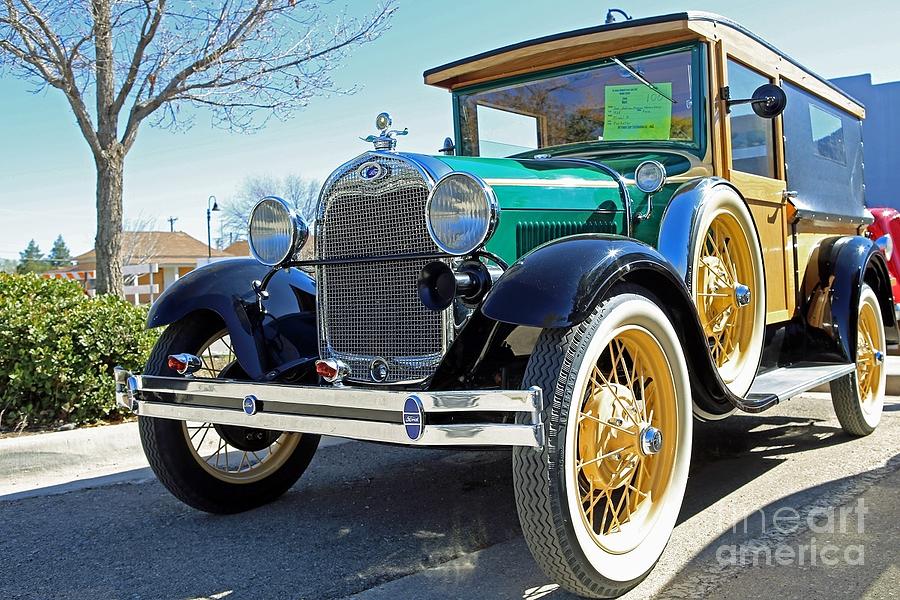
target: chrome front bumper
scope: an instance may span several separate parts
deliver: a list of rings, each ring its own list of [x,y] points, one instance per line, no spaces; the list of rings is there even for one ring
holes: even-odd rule
[[[544,432],[541,420],[542,393],[538,387],[525,390],[478,390],[411,392],[343,387],[320,387],[240,382],[236,381],[137,375],[116,367],[116,399],[118,404],[141,416],[249,427],[263,429],[307,433],[400,444],[431,446],[446,445],[473,446],[522,446],[540,448],[544,445]],[[464,422],[449,422],[453,416]]]

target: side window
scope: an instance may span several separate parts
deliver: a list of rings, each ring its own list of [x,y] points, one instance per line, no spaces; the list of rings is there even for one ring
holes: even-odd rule
[[[771,120],[761,118],[754,113],[750,104],[733,105],[730,114],[732,157],[732,169],[771,178],[775,178],[775,170],[773,124]],[[728,84],[731,98],[750,98],[758,86],[771,82],[768,78],[733,60],[728,60]]]
[[[820,156],[834,161],[842,165],[846,165],[846,154],[844,140],[843,124],[840,116],[823,107],[810,103],[809,108],[812,139],[814,152]]]

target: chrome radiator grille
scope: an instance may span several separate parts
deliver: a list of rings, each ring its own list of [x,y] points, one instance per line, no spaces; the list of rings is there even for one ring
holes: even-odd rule
[[[371,368],[373,360],[382,359],[388,364],[387,383],[423,380],[433,373],[447,346],[448,311],[436,313],[426,309],[418,298],[417,283],[419,272],[429,259],[401,258],[371,262],[353,262],[318,266],[317,273],[321,356],[339,358],[351,368],[351,380],[372,382]],[[317,259],[325,260],[399,256],[439,252],[425,229],[424,209],[430,184],[414,164],[399,156],[369,154],[355,159],[335,172],[325,184],[319,208],[316,239]],[[368,181],[359,175],[360,167],[375,162],[378,176]]]

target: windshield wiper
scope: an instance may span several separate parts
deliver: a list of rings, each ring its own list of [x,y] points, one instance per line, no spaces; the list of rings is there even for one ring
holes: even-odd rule
[[[668,100],[673,104],[677,104],[676,100],[668,96],[664,93],[652,83],[644,77],[635,69],[615,56],[610,59],[624,69],[635,78],[643,84],[651,89],[664,98]]]

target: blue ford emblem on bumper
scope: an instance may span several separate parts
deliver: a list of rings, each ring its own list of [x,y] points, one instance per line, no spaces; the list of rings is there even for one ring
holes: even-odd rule
[[[421,401],[417,396],[413,395],[408,397],[405,402],[402,417],[406,433],[410,440],[416,441],[421,438],[424,428],[424,410]]]
[[[243,403],[243,409],[246,414],[250,416],[255,415],[257,411],[257,399],[254,395],[249,395],[244,398]]]

